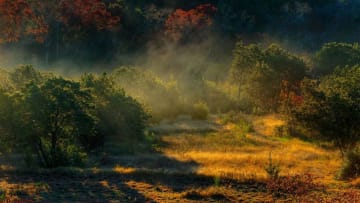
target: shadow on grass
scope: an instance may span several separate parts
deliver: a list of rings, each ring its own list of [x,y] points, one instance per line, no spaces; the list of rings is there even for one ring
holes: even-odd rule
[[[60,169],[29,171],[11,170],[0,172],[0,182],[5,182],[10,186],[5,190],[12,191],[7,194],[6,198],[14,198],[8,195],[13,194],[17,199],[26,200],[31,200],[34,202],[130,202],[167,202],[170,200],[163,197],[157,197],[156,194],[167,193],[182,193],[182,198],[193,200],[193,196],[187,191],[191,191],[195,188],[200,189],[205,189],[214,185],[214,177],[188,173],[175,173],[145,170],[138,170],[127,173],[121,173],[109,170],[101,170],[96,171],[89,169],[58,168]],[[238,190],[245,191],[264,190],[265,186],[260,183],[254,182],[239,182],[229,179],[222,179],[220,184],[228,186],[232,185],[238,187]],[[218,193],[201,196],[199,193],[196,199],[204,201],[209,201],[216,200],[221,202],[229,199],[225,194],[218,195]],[[137,184],[138,188],[133,186]]]
[[[1,173],[0,178],[5,181],[8,185],[5,189],[8,191],[5,196],[5,200],[9,199],[28,200],[35,202],[112,202],[116,201],[121,202],[153,202],[153,200],[143,195],[136,190],[129,187],[121,176],[101,174],[81,171],[75,171],[68,169],[59,170],[55,169],[53,170],[25,171],[10,171]]]
[[[5,169],[0,172],[0,188],[4,189],[4,198],[14,200],[31,200],[34,202],[132,202],[155,202],[152,197],[146,194],[146,190],[155,191],[159,189],[158,186],[163,186],[167,187],[172,191],[182,191],[188,187],[199,187],[213,184],[212,178],[208,177],[198,176],[188,172],[192,170],[196,170],[197,166],[196,162],[183,162],[158,154],[151,154],[146,156],[127,156],[114,158],[113,162],[106,167],[98,169],[65,168],[47,169]],[[124,172],[117,172],[111,168],[120,165],[136,167],[139,168],[128,173]],[[143,189],[137,189],[128,184],[130,181],[142,185],[146,184],[151,188]],[[186,174],[171,172],[172,168],[178,171],[186,171]]]

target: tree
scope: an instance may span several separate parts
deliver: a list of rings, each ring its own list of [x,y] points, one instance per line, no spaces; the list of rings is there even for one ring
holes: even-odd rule
[[[82,86],[90,91],[94,98],[94,102],[96,109],[96,114],[99,119],[97,127],[97,132],[98,132],[101,140],[109,139],[110,137],[114,138],[118,141],[125,143],[134,143],[144,141],[144,131],[147,125],[146,122],[149,116],[143,109],[141,105],[134,99],[126,95],[124,91],[118,87],[116,85],[112,78],[104,74],[98,77],[92,74],[84,74],[81,80]]]
[[[44,16],[35,12],[30,2],[26,0],[0,0],[0,37],[0,43],[9,42],[16,42],[20,40],[24,36],[30,36],[34,37],[38,41],[43,43],[45,36],[48,32],[48,26],[45,21]]]
[[[300,123],[312,129],[318,130],[325,137],[335,142],[336,146],[340,149],[343,155],[347,151],[355,146],[360,139],[360,71],[360,66],[354,66],[340,69],[336,69],[334,73],[322,78],[318,81],[314,80],[305,80],[302,84],[302,92],[304,100],[301,105],[295,107],[292,111],[293,117]]]
[[[100,0],[63,0],[59,3],[58,7],[60,15],[59,16],[59,20],[65,25],[70,28],[74,29],[78,29],[82,27],[93,27],[98,30],[111,29],[119,23],[120,19],[118,16],[113,16],[107,9],[105,3]]]
[[[234,50],[234,54],[232,64],[230,71],[230,75],[233,82],[238,85],[239,91],[239,97],[241,97],[240,92],[245,92],[253,101],[256,106],[269,110],[277,110],[281,103],[290,99],[290,95],[297,92],[299,83],[305,75],[306,69],[306,65],[303,60],[274,44],[263,50],[259,45],[252,44],[245,47],[242,42],[238,42]]]
[[[0,153],[12,152],[14,146],[16,146],[16,141],[17,139],[15,135],[16,130],[18,127],[16,121],[16,111],[13,98],[5,91],[4,90],[0,90],[0,144],[1,142],[0,149]]]
[[[24,135],[18,135],[23,137],[24,144],[30,144],[31,150],[37,154],[41,165],[48,167],[54,167],[68,165],[80,164],[84,149],[88,147],[86,141],[96,134],[95,128],[97,121],[89,92],[82,90],[79,83],[59,78],[52,78],[39,85],[34,83],[28,84],[19,103],[19,109],[23,110],[22,125]]]
[[[13,71],[9,73],[9,76],[10,82],[15,89],[17,90],[21,90],[23,89],[30,83],[40,84],[45,78],[45,75],[41,74],[39,71],[35,70],[33,66],[31,65],[23,65],[18,68],[17,68]]]
[[[186,11],[182,9],[178,9],[173,13],[169,16],[165,23],[165,35],[169,37],[172,40],[176,42],[185,40],[192,39],[201,32],[211,25],[212,25],[213,21],[212,17],[217,9],[213,5],[209,4],[202,4],[193,9]]]
[[[231,81],[238,85],[238,96],[241,97],[241,92],[245,85],[246,79],[246,78],[249,73],[256,65],[258,62],[263,60],[263,54],[261,49],[258,45],[254,44],[248,45],[249,46],[244,45],[242,41],[238,41],[233,51],[233,59],[231,64],[230,73],[230,77]]]
[[[337,67],[353,66],[359,64],[360,64],[360,48],[357,43],[353,44],[333,42],[325,44],[316,54],[315,57],[315,66],[314,71],[316,74],[321,76],[332,73],[335,69]]]

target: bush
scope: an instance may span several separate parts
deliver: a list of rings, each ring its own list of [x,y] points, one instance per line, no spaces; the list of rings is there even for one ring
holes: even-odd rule
[[[60,166],[77,165],[81,164],[84,157],[84,150],[89,148],[86,140],[91,140],[91,137],[96,135],[95,127],[97,120],[92,103],[92,98],[88,91],[80,89],[80,83],[75,82],[61,78],[51,78],[38,85],[33,83],[29,83],[24,90],[18,102],[19,119],[21,122],[19,128],[22,129],[17,136],[21,138],[21,143],[29,150],[24,153],[33,153],[38,155],[39,161],[42,166],[51,168]]]
[[[282,125],[280,126],[276,126],[274,129],[274,135],[277,136],[282,137],[286,137],[290,135],[290,130],[288,126],[286,125]]]
[[[127,96],[123,90],[116,87],[116,85],[112,78],[106,75],[98,76],[87,74],[82,77],[82,86],[89,89],[94,98],[96,116],[100,119],[96,127],[98,134],[98,138],[93,140],[94,146],[98,142],[104,142],[106,138],[113,137],[116,141],[125,142],[136,142],[145,140],[145,136],[144,131],[146,127],[149,116],[142,107],[141,104],[131,97]]]
[[[332,42],[326,44],[316,53],[314,63],[315,61],[315,69],[312,71],[319,75],[324,75],[331,74],[335,69],[337,67],[353,66],[359,64],[360,56],[360,49],[357,43],[353,44],[343,43]]]
[[[291,197],[296,202],[301,202],[300,200],[310,193],[317,190],[324,190],[325,188],[321,185],[318,184],[314,182],[314,178],[312,175],[308,174],[304,174],[302,175],[288,176],[280,177],[276,179],[270,179],[267,183],[267,190],[272,194],[273,198],[287,197]]]
[[[23,66],[9,73],[10,79],[7,84],[1,84],[0,95],[0,153],[9,152],[25,153],[25,164],[32,167],[37,157],[37,163],[44,167],[51,168],[63,166],[83,166],[87,161],[87,153],[97,148],[103,147],[105,136],[112,136],[125,145],[130,146],[136,150],[148,149],[154,143],[149,141],[144,132],[149,116],[135,99],[126,95],[124,91],[117,86],[110,76],[105,75],[99,76],[91,74],[84,75],[80,82],[44,74],[36,70],[31,66]]]
[[[274,164],[271,156],[271,152],[269,155],[269,160],[268,164],[265,168],[265,170],[269,176],[271,180],[275,180],[279,178],[280,169],[280,165],[278,164]]]
[[[202,120],[206,120],[208,116],[209,112],[209,110],[207,104],[204,102],[199,102],[194,104],[192,109],[190,113],[192,118],[193,119]]]
[[[360,147],[358,147],[353,150],[348,152],[346,155],[346,159],[341,170],[341,175],[340,173],[341,178],[346,179],[359,177],[360,175]]]
[[[140,68],[128,67],[122,67],[113,71],[112,76],[114,80],[115,84],[119,86],[125,90],[127,94],[133,98],[136,98],[139,102],[150,110],[152,114],[152,121],[156,122],[161,120],[165,118],[175,118],[179,115],[185,113],[184,110],[183,98],[180,97],[178,85],[174,80],[167,81],[162,79],[151,72],[142,70]]]
[[[291,111],[294,120],[298,122],[304,126],[317,131],[330,140],[335,142],[336,146],[341,150],[342,156],[347,151],[352,149],[360,139],[360,110],[359,106],[360,100],[360,66],[354,66],[341,69],[337,69],[334,73],[318,80],[304,80],[302,83],[302,102],[298,105],[293,107]]]

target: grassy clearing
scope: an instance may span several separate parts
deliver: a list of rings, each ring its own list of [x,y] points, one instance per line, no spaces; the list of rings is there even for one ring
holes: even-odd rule
[[[260,118],[251,118],[254,120],[255,132],[249,133],[242,135],[234,124],[228,124],[221,132],[202,134],[183,134],[175,136],[171,135],[163,136],[163,141],[168,145],[161,151],[168,156],[178,160],[185,161],[194,160],[200,165],[196,172],[203,175],[218,176],[230,178],[235,178],[240,180],[249,179],[263,180],[268,177],[264,169],[268,163],[270,152],[274,162],[279,164],[281,168],[281,175],[289,175],[307,173],[311,173],[326,183],[334,182],[334,176],[339,168],[341,163],[341,159],[338,152],[334,150],[324,149],[312,144],[296,138],[274,136],[273,132],[276,127],[285,123],[273,115]]]
[[[13,200],[20,199],[30,199],[36,202],[169,202],[273,202],[274,198],[268,191],[266,186],[268,178],[265,168],[269,161],[269,153],[271,153],[272,161],[280,166],[280,176],[286,176],[311,173],[317,183],[326,186],[326,193],[319,191],[309,194],[317,197],[307,196],[302,202],[315,202],[321,198],[327,198],[326,202],[330,202],[337,197],[343,197],[344,202],[349,202],[360,199],[359,179],[347,182],[336,180],[336,175],[341,166],[341,160],[339,152],[330,148],[323,148],[318,145],[288,136],[282,137],[274,135],[275,129],[285,123],[276,114],[263,117],[241,117],[241,120],[233,119],[224,120],[223,118],[209,120],[210,124],[221,126],[217,131],[207,132],[203,130],[179,133],[163,131],[160,137],[162,143],[158,148],[158,152],[128,155],[118,155],[114,154],[95,158],[99,162],[92,167],[84,169],[74,168],[60,168],[49,170],[20,169],[9,166],[3,167],[0,176],[0,198]],[[294,198],[290,196],[277,198],[277,202],[293,202]]]

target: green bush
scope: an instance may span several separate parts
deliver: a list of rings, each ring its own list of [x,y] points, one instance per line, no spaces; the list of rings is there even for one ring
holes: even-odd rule
[[[24,152],[37,154],[41,165],[45,167],[55,167],[81,164],[83,157],[84,150],[88,148],[88,143],[85,141],[96,135],[96,127],[97,120],[92,102],[92,98],[88,91],[82,90],[79,83],[61,78],[51,78],[38,85],[30,82],[23,91],[18,103],[18,108],[21,113],[18,118],[21,122],[19,128],[23,130],[16,135],[21,137],[21,141],[24,146],[30,145],[29,152]]]
[[[302,100],[300,104],[293,107],[291,111],[292,119],[305,127],[319,132],[326,138],[334,142],[344,156],[346,151],[353,149],[358,141],[360,141],[360,110],[359,106],[360,100],[360,66],[354,66],[335,70],[335,72],[318,80],[304,80],[301,87],[302,93]]]
[[[341,170],[341,175],[340,173],[341,178],[346,179],[359,177],[360,175],[360,146],[358,146],[358,147],[350,151],[346,154],[346,159]]]
[[[95,149],[102,149],[105,138],[114,137],[122,143],[130,143],[129,146],[138,146],[145,149],[148,141],[144,132],[149,116],[135,99],[126,95],[122,89],[118,88],[113,80],[105,74],[100,76],[90,74],[83,76],[81,82],[43,74],[29,66],[23,66],[10,73],[10,80],[3,87],[11,87],[0,89],[0,153],[7,152],[25,153],[25,165],[32,167],[37,163],[44,167],[51,168],[65,166],[84,166],[87,161],[87,153]]]
[[[315,67],[313,71],[314,72],[319,75],[325,75],[330,74],[334,71],[336,67],[341,67],[358,65],[360,60],[360,48],[357,43],[353,44],[343,43],[332,42],[326,44],[316,53],[314,61],[315,63],[314,65]]]
[[[141,104],[131,97],[126,95],[123,89],[117,87],[113,79],[105,74],[98,76],[90,74],[87,74],[82,77],[82,86],[87,89],[89,89],[94,98],[93,102],[95,103],[96,116],[100,119],[96,127],[99,137],[93,140],[95,146],[97,142],[104,142],[106,138],[113,137],[116,141],[125,142],[136,142],[145,140],[145,136],[144,131],[147,125],[147,121],[149,117],[148,113],[144,111]]]
[[[208,116],[209,112],[209,110],[207,104],[204,102],[199,102],[194,104],[192,109],[190,113],[192,118],[192,119],[201,120],[206,120]]]
[[[113,71],[112,76],[116,85],[124,89],[127,94],[133,98],[135,98],[151,112],[152,116],[151,121],[156,122],[161,120],[165,118],[175,118],[179,115],[185,113],[185,110],[183,100],[180,95],[178,85],[176,81],[172,80],[164,80],[159,77],[153,73],[149,71],[145,71],[135,67],[122,67]]]

